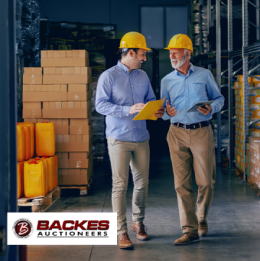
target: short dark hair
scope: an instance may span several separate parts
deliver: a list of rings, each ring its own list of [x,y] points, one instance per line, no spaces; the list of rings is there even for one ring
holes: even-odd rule
[[[121,57],[125,57],[131,49],[132,50],[137,54],[138,50],[140,49],[138,48],[122,48],[121,50],[120,48]]]

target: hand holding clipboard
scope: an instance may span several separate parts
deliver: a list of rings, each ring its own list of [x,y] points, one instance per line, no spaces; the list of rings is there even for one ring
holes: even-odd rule
[[[155,113],[156,115],[156,111],[158,111],[163,104],[165,99],[164,97],[164,99],[153,101],[148,102],[143,108],[135,117],[133,120],[156,120],[159,118],[154,115]]]

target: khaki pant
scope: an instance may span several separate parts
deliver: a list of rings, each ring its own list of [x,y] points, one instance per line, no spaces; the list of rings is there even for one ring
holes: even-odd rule
[[[181,227],[184,233],[187,232],[198,233],[198,221],[206,221],[212,200],[216,173],[215,153],[215,149],[213,133],[211,126],[209,126],[192,130],[186,130],[183,128],[174,126],[172,123],[168,132],[167,139],[170,151],[174,175],[175,185],[175,189],[177,193],[178,204]],[[194,168],[196,182],[198,186],[197,209],[197,216],[196,211],[194,193],[192,189],[191,183],[192,163]]]
[[[112,190],[112,202],[113,212],[117,212],[117,230],[118,235],[127,232],[126,211],[127,210],[126,195],[128,185],[129,173],[129,163],[132,172],[134,184],[134,188],[132,200],[132,218],[135,223],[143,222],[145,215],[145,207],[148,189],[149,164],[150,160],[149,140],[142,142],[124,142],[108,137],[108,148],[112,170],[113,187]]]

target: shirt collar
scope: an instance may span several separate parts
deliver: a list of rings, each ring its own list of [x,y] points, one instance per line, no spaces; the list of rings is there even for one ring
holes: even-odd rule
[[[123,70],[125,72],[129,74],[130,74],[129,71],[128,67],[123,64],[122,64],[120,60],[118,60],[117,65],[117,66]]]
[[[194,73],[194,66],[191,62],[191,65],[188,73],[185,77],[189,76],[193,71]],[[179,70],[175,69],[174,72],[176,75],[181,76],[179,75],[184,76],[184,75],[179,72],[177,71]]]

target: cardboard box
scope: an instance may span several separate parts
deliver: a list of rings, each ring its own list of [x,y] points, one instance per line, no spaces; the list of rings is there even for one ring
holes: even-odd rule
[[[58,159],[58,168],[61,169],[68,169],[68,159]]]
[[[42,107],[41,102],[24,102],[23,105],[23,109],[41,109]]]
[[[28,85],[32,85],[37,84],[42,85],[43,81],[43,76],[41,75],[25,75],[24,73],[23,78],[23,84]]]
[[[69,156],[68,159],[75,160],[85,160],[89,158],[91,152],[69,152]]]
[[[89,159],[89,163],[88,168],[84,168],[78,169],[80,168],[71,169],[69,168],[59,169],[58,174],[59,174],[58,179],[59,177],[59,185],[79,185],[88,184],[93,174],[93,154],[92,152]]]
[[[254,148],[257,153],[259,153],[260,151],[260,140],[255,140],[253,142],[254,144]]]
[[[23,118],[29,118],[34,119],[43,117],[42,116],[42,112],[41,110],[31,109],[23,109]]]
[[[60,58],[42,57],[41,60],[41,66],[44,67],[73,67],[71,66],[80,67],[89,67],[89,61],[88,57],[72,57]]]
[[[69,129],[69,125],[55,125],[55,134],[58,135],[68,135],[70,134]]]
[[[33,118],[24,118],[24,122],[30,122],[37,123],[37,119]]]
[[[68,168],[72,169],[81,168],[87,169],[89,168],[90,160],[90,159],[79,160],[65,159],[59,159],[58,163],[58,167],[61,168]]]
[[[88,118],[88,114],[87,109],[74,108],[72,109],[68,108],[65,108],[61,109],[42,109],[42,114],[43,118]]]
[[[73,135],[77,135],[81,134],[86,135],[92,135],[93,133],[93,129],[91,125],[78,125],[72,126],[71,124],[70,129],[70,134]]]
[[[244,82],[244,78],[243,75],[237,75],[237,82]],[[252,80],[252,78],[250,77],[248,77],[248,82],[251,82]]]
[[[59,185],[86,185],[88,184],[93,172],[90,170],[86,169],[85,173],[82,175],[64,175],[62,171],[62,175],[59,175],[58,180],[59,178]]]
[[[92,76],[92,71],[90,67],[45,67],[43,71],[43,75],[87,75]]]
[[[23,118],[25,119],[29,118],[28,119],[34,118],[34,119],[38,118],[42,118],[42,109],[41,102],[24,102],[23,105]]]
[[[83,126],[87,126],[91,124],[91,121],[88,119],[71,119],[70,121],[70,125],[73,126],[79,126],[77,125]]]
[[[69,153],[67,152],[62,152],[61,155],[61,159],[68,159],[69,157]]]
[[[86,101],[91,99],[90,95],[92,94],[88,91],[89,92],[70,92],[66,93],[68,94],[68,101]]]
[[[81,134],[75,135],[69,135],[65,134],[63,135],[56,135],[56,138],[57,142],[88,142],[93,139],[93,136],[91,135],[83,134],[85,135]],[[63,126],[68,126],[69,125],[65,125]],[[60,126],[60,125],[56,125],[59,126]],[[61,125],[62,126],[64,125]],[[91,133],[92,135],[92,132]]]
[[[43,75],[43,84],[78,84],[82,83],[83,84],[87,84],[91,82],[91,77],[87,75]]]
[[[42,75],[42,67],[24,67],[24,75]]]
[[[25,102],[40,101],[44,102],[53,101],[67,101],[68,99],[68,93],[66,92],[39,92],[23,92],[23,101]]]
[[[88,57],[88,52],[85,50],[42,50],[41,53],[41,57],[43,58],[52,57],[56,58],[77,57],[81,57],[85,58]]]
[[[90,141],[80,142],[57,142],[56,145],[56,151],[59,152],[87,152],[92,151],[93,143],[92,138]]]
[[[89,85],[91,84],[69,84],[68,87],[68,92],[85,92],[89,90],[90,86]]]

